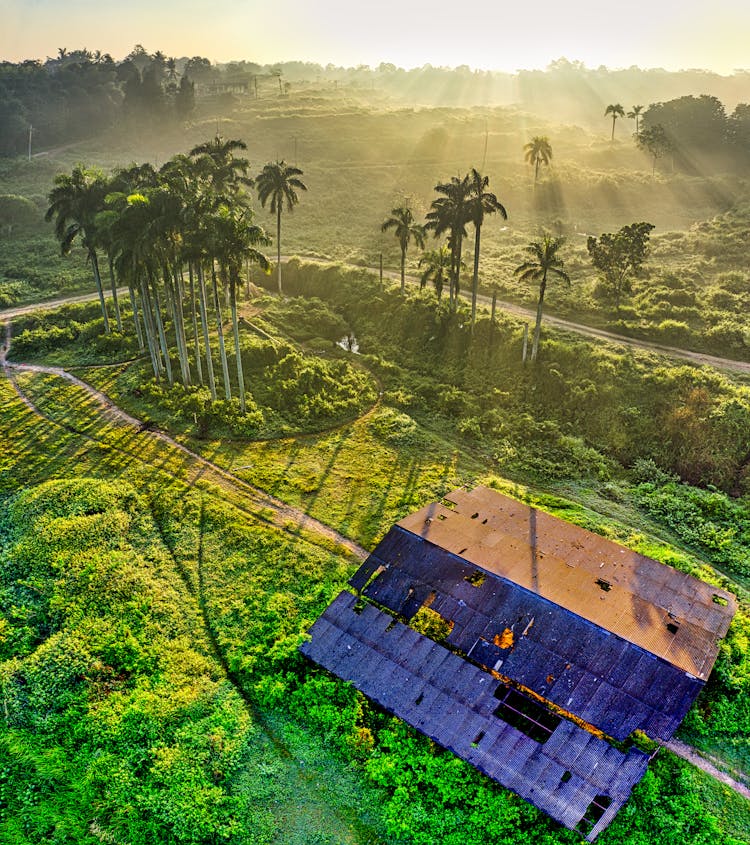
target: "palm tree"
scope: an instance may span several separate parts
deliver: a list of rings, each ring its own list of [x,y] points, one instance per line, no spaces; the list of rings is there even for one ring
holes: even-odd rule
[[[419,260],[419,267],[425,267],[420,277],[420,290],[428,283],[432,283],[434,287],[438,300],[440,300],[445,282],[450,280],[451,264],[450,251],[446,245],[442,245],[438,249],[425,252]]]
[[[296,167],[286,164],[283,160],[266,164],[256,180],[259,200],[264,208],[270,198],[270,213],[276,213],[277,221],[277,271],[278,293],[282,294],[281,263],[281,220],[282,210],[285,203],[288,211],[292,212],[293,208],[299,201],[297,190],[307,190],[306,186],[298,177],[303,176],[303,171]]]
[[[535,168],[534,177],[535,186],[537,181],[540,164],[549,165],[552,159],[552,150],[551,145],[547,136],[536,136],[524,146],[525,160]]]
[[[191,176],[197,184],[199,211],[199,226],[202,230],[198,240],[205,251],[205,261],[210,273],[214,306],[216,314],[218,340],[226,398],[231,399],[231,390],[216,272],[214,260],[222,246],[217,236],[216,214],[223,205],[232,206],[246,201],[244,188],[253,184],[253,180],[247,176],[249,165],[247,159],[235,155],[236,150],[244,150],[248,147],[242,140],[225,140],[217,134],[213,140],[197,146],[189,152],[194,164]],[[199,263],[198,279],[200,292],[204,291],[203,269]],[[202,318],[205,304],[202,299]],[[209,369],[209,380],[211,380],[211,369]],[[205,330],[206,344],[208,335]]]
[[[612,115],[612,132],[611,139],[613,142],[614,138],[615,124],[618,117],[625,117],[625,112],[622,106],[618,103],[616,104],[611,104],[606,107],[605,116]]]
[[[473,167],[469,174],[470,192],[468,203],[468,216],[475,229],[474,261],[472,287],[471,324],[475,322],[478,285],[478,277],[481,228],[483,224],[485,215],[498,212],[504,220],[507,220],[507,211],[494,194],[486,190],[489,183],[489,178],[481,174]]]
[[[236,151],[248,149],[246,143],[241,140],[226,140],[217,134],[213,139],[195,147],[189,153],[190,158],[194,160],[196,165],[194,175],[201,182],[214,194],[220,196],[228,193],[235,196],[246,187],[253,185],[253,180],[247,176],[249,162],[246,158],[235,156]]]
[[[217,257],[224,282],[229,286],[231,312],[239,397],[241,412],[245,414],[246,408],[245,388],[240,346],[236,296],[237,287],[241,284],[241,271],[245,261],[251,261],[258,264],[264,272],[270,271],[270,262],[256,247],[260,245],[267,245],[271,242],[260,227],[251,224],[251,214],[249,209],[233,209],[222,205],[214,219],[218,241]]]
[[[401,250],[401,260],[400,264],[401,278],[401,294],[405,293],[405,261],[409,242],[413,238],[415,243],[420,249],[424,248],[425,231],[423,226],[415,222],[412,211],[407,205],[392,208],[391,216],[382,223],[380,231],[385,232],[392,228]]]
[[[111,178],[105,202],[108,210],[97,216],[97,224],[106,229],[112,230],[119,223],[120,211],[115,210],[119,205],[121,209],[128,196],[156,185],[156,172],[152,165],[146,163],[116,170]],[[127,283],[139,350],[144,350],[144,336],[146,325],[142,330],[136,291],[137,281],[132,271],[132,263],[127,260],[120,260],[113,241],[114,231],[110,231],[105,236],[110,242],[108,249],[111,249],[110,260],[115,268],[117,277]]]
[[[635,136],[638,137],[640,133],[639,127],[640,123],[640,116],[642,113],[644,106],[642,105],[633,105],[632,111],[628,112],[627,117],[630,119],[635,119],[636,123]]]
[[[455,309],[459,291],[459,283],[463,240],[466,236],[466,225],[469,220],[468,213],[468,201],[471,189],[468,175],[463,177],[452,177],[450,183],[442,183],[435,186],[435,191],[442,195],[432,202],[431,209],[426,216],[427,222],[424,229],[431,229],[436,237],[447,233],[449,246],[451,251],[451,267],[449,297],[451,307]]]
[[[107,202],[114,212],[111,224],[111,235],[115,266],[120,277],[125,278],[130,286],[139,291],[147,346],[155,376],[158,381],[165,372],[171,384],[171,365],[161,322],[157,315],[157,303],[154,297],[155,290],[154,281],[155,270],[152,226],[153,210],[145,193],[136,192],[129,194],[121,193],[109,195]]]
[[[107,254],[110,283],[118,332],[122,333],[123,329],[122,318],[119,303],[114,267],[114,253],[111,232],[111,226],[113,211],[103,210],[96,215],[95,220],[97,243]],[[116,186],[114,180],[110,179],[105,194],[105,198]]]
[[[54,181],[54,186],[48,197],[50,204],[44,219],[49,222],[55,216],[55,234],[60,242],[62,256],[69,254],[75,239],[79,236],[90,261],[98,293],[103,316],[105,333],[109,334],[110,330],[97,257],[97,241],[96,215],[104,209],[104,200],[107,190],[107,180],[103,173],[97,170],[87,169],[79,165],[74,168],[71,175],[59,174]]]
[[[539,292],[535,326],[533,338],[531,358],[532,362],[536,360],[540,334],[543,309],[543,303],[546,289],[548,274],[552,273],[569,285],[570,278],[563,268],[563,261],[557,254],[565,239],[561,237],[554,237],[545,232],[542,237],[541,242],[531,242],[525,250],[533,257],[520,265],[514,271],[521,281],[540,281]]]

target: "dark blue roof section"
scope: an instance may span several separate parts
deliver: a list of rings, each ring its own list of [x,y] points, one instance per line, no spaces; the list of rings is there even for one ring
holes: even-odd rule
[[[496,678],[369,604],[358,608],[356,597],[343,591],[311,628],[311,639],[301,646],[301,652],[344,680],[349,681],[370,698],[482,772],[530,802],[571,830],[580,823],[594,800],[604,796],[611,801],[586,836],[590,841],[609,824],[647,768],[648,758],[636,748],[623,753],[572,722],[553,717],[554,726],[545,742],[536,741],[497,714],[499,693],[507,689]]]
[[[654,738],[666,740],[673,735],[704,683],[661,658],[509,580],[486,571],[398,526],[392,528],[350,582],[358,590],[365,586],[364,595],[409,620],[430,596],[430,607],[454,625],[447,643],[481,664],[525,686],[617,740],[623,740],[637,728]],[[513,632],[513,646],[501,648],[498,640],[506,628]],[[385,570],[371,578],[381,567]]]

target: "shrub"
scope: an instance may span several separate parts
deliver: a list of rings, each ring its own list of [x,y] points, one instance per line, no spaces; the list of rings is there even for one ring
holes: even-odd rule
[[[416,421],[407,414],[388,407],[382,407],[368,420],[368,428],[374,435],[390,445],[399,446],[405,446],[416,445],[421,439]]]

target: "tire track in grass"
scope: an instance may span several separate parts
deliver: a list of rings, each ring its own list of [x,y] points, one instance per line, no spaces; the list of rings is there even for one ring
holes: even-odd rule
[[[256,519],[267,522],[298,537],[315,542],[313,538],[316,534],[334,542],[360,560],[364,560],[368,554],[366,550],[328,526],[310,517],[301,510],[288,505],[240,479],[233,474],[194,452],[160,431],[145,431],[142,423],[121,409],[102,393],[62,368],[7,363],[11,334],[10,324],[6,322],[6,340],[0,348],[0,365],[23,401],[33,412],[69,431],[79,434],[96,443],[102,443],[84,432],[62,424],[39,411],[20,389],[12,376],[15,371],[30,371],[58,376],[83,389],[103,410],[103,415],[112,421],[136,428],[139,434],[146,434],[173,447],[207,470],[205,475],[214,474],[213,484],[223,489],[232,488],[234,493],[254,500],[255,504],[272,513],[270,518],[246,509],[232,501],[233,506]],[[726,785],[745,798],[750,798],[748,788],[719,770],[689,746],[672,739],[665,747]],[[139,458],[143,463],[168,474],[180,483],[189,483],[181,478]],[[132,452],[106,444],[132,458]],[[208,618],[204,615],[207,633],[211,631]],[[237,676],[232,683],[241,688]],[[290,530],[289,521],[295,524],[295,531]],[[221,653],[214,638],[215,648]],[[310,536],[304,538],[303,531]]]
[[[333,835],[342,843],[355,843],[359,845],[376,845],[381,841],[378,832],[359,817],[356,807],[341,807],[335,792],[335,783],[329,784],[312,769],[308,770],[256,706],[237,674],[231,668],[218,642],[207,607],[203,571],[205,520],[205,494],[201,494],[199,537],[197,555],[197,587],[191,582],[190,574],[178,556],[159,519],[151,508],[151,515],[163,545],[174,565],[175,570],[188,594],[198,607],[210,652],[223,674],[240,698],[261,734],[270,744],[277,756],[292,773],[294,781],[304,793],[303,802],[307,810],[314,809],[316,817],[326,826],[324,819],[335,820]],[[103,444],[132,459],[134,453],[93,437],[88,433],[69,424],[63,424],[39,408],[24,392],[15,377],[16,371],[23,371],[65,377],[59,368],[21,367],[8,364],[5,359],[8,346],[8,334],[5,343],[0,349],[0,366],[23,404],[37,416],[55,426],[95,444]],[[121,411],[98,392],[88,386],[87,394],[100,405],[106,404],[104,416],[116,424],[139,425],[138,421]],[[300,541],[310,542],[311,538],[289,528],[239,505],[232,496],[228,503],[247,515],[292,534]],[[186,484],[185,479],[138,457],[139,462],[156,470],[181,484]],[[85,389],[88,385],[73,376],[68,381]],[[146,436],[158,436],[158,432],[138,431]],[[201,463],[213,464],[195,455]],[[222,470],[220,476],[232,476]],[[214,483],[222,489],[226,489],[226,485]],[[242,491],[233,489],[235,496]],[[312,526],[306,525],[307,534]]]

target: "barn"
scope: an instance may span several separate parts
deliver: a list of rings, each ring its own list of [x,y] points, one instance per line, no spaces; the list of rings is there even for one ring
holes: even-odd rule
[[[647,769],[649,758],[632,740],[636,731],[658,742],[670,739],[707,680],[737,605],[731,594],[486,487],[470,490],[458,490],[395,524],[349,582],[354,591],[342,591],[314,624],[301,650],[309,658],[362,691],[369,698],[591,842],[611,822]]]

